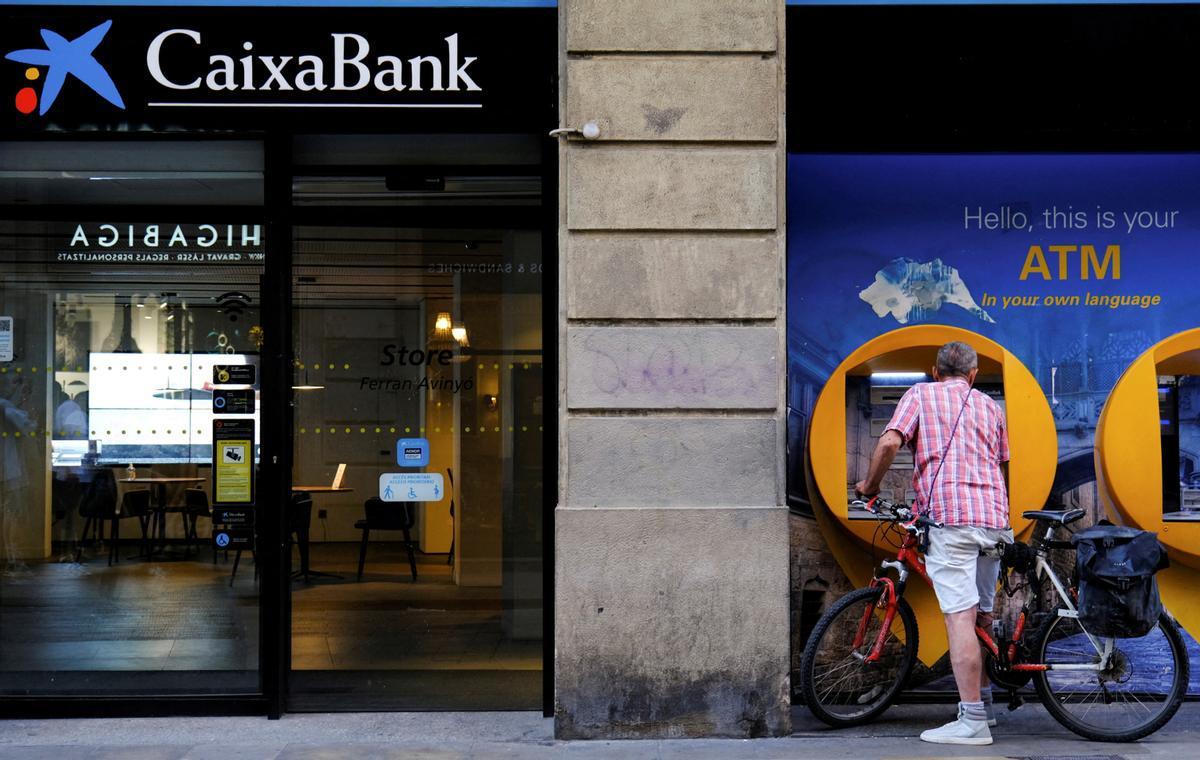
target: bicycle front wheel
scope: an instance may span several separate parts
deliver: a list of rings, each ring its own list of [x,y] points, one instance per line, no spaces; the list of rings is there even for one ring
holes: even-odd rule
[[[822,721],[834,727],[854,726],[874,720],[888,708],[909,677],[915,661],[918,642],[917,624],[912,609],[903,598],[899,599],[897,613],[885,638],[880,657],[876,662],[866,662],[882,629],[886,609],[878,607],[883,587],[870,587],[855,590],[838,601],[824,614],[813,629],[802,656],[800,677],[802,693],[809,709]],[[853,643],[865,617],[868,621],[861,645],[854,648]]]
[[[1115,639],[1094,638],[1102,648],[1112,640],[1113,653],[1105,670],[1051,670],[1035,674],[1034,683],[1040,698],[1050,714],[1069,730],[1094,741],[1126,742],[1142,738],[1164,726],[1179,708],[1188,688],[1189,664],[1183,639],[1172,619],[1164,611],[1155,627],[1141,638]],[[1047,620],[1035,649],[1041,662],[1051,666],[1090,665],[1102,661],[1097,648],[1077,619],[1057,616]]]

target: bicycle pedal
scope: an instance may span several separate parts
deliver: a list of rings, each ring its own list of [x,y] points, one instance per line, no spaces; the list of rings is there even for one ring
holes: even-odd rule
[[[1020,708],[1026,701],[1019,695],[1014,692],[1010,694],[1010,698],[1008,704],[1008,711],[1014,711]]]

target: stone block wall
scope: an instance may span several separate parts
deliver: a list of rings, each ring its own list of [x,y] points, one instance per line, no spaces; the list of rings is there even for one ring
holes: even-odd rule
[[[790,628],[791,652],[790,662],[793,689],[798,692],[800,661],[806,641],[806,636],[826,609],[854,587],[829,550],[814,518],[792,513],[789,520],[790,542],[790,586],[791,608]]]
[[[785,362],[784,275],[783,0],[563,0],[560,4],[562,125],[579,128],[591,120],[601,128],[598,140],[564,139],[560,155],[560,475],[556,527],[555,733],[562,738],[764,736],[790,731],[789,513],[784,505]]]

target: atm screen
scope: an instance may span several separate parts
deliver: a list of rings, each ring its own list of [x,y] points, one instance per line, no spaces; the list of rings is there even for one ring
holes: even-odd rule
[[[1178,478],[1178,509],[1183,512],[1200,513],[1200,377],[1185,375],[1176,378],[1174,401],[1175,451],[1169,452],[1165,449],[1170,442],[1164,439],[1164,484],[1173,483],[1176,479],[1166,477],[1166,466],[1170,466],[1173,475],[1177,466]],[[1164,493],[1164,511],[1167,507],[1167,499]],[[1171,452],[1175,456],[1168,458]]]
[[[900,399],[909,388],[918,383],[932,382],[933,378],[923,373],[902,373],[898,372],[856,376],[848,375],[846,380],[847,493],[849,501],[854,499],[853,485],[867,476],[871,454],[880,436],[884,433]],[[913,456],[910,448],[904,447],[898,452],[881,485],[881,496],[895,502],[914,503],[916,494],[912,486]],[[974,387],[1004,406],[1003,385],[1000,376],[978,376]],[[873,515],[863,510],[849,509],[850,518],[874,519]]]
[[[871,454],[880,436],[884,433],[900,399],[909,388],[917,383],[933,381],[931,377],[923,373],[898,373],[877,373],[867,376],[846,376],[846,388],[847,492],[850,499],[854,498],[853,488],[855,483],[867,476]],[[892,501],[911,503],[915,497],[911,484],[913,463],[912,453],[906,446],[898,452],[881,485],[881,496]],[[850,517],[874,519],[872,515],[863,510],[850,509]]]

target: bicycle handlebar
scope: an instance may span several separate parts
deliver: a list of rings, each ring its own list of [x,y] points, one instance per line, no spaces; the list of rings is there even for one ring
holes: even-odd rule
[[[906,524],[906,527],[915,526],[922,528],[944,528],[944,523],[937,522],[922,514],[915,514],[908,505],[901,503],[897,504],[875,495],[868,500],[858,498],[852,501],[850,505],[864,509],[869,512]]]

